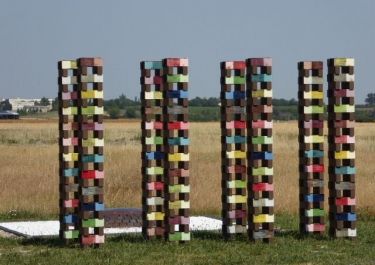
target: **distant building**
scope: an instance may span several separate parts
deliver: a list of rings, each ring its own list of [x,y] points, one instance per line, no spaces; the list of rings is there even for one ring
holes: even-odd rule
[[[19,114],[15,112],[9,111],[0,111],[0,119],[19,119]]]
[[[40,99],[34,99],[10,98],[11,99],[6,99],[1,102],[7,101],[5,102],[9,103],[12,107],[11,110],[14,111],[20,111],[22,110],[28,112],[46,112],[52,109],[52,105],[53,99],[48,99],[50,105],[46,106],[39,106],[38,103],[42,100]]]

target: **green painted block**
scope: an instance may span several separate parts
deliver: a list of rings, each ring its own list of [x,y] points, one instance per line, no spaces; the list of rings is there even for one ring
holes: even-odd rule
[[[258,136],[256,137],[252,137],[252,144],[272,144],[273,142],[273,137],[263,136]]]
[[[157,136],[153,136],[155,137],[147,137],[145,143],[146,141],[146,145],[149,145],[154,144],[159,145],[163,144],[163,137]]]
[[[233,181],[228,181],[227,184],[228,188],[244,188],[248,187],[246,185],[246,181],[238,180],[231,180]]]
[[[267,175],[273,175],[273,168],[264,167],[260,167],[258,168],[253,168],[252,171],[252,175],[256,176]]]
[[[170,83],[184,82],[188,82],[189,80],[188,75],[177,74],[175,75],[167,75],[167,82]]]
[[[334,112],[337,113],[350,113],[355,112],[355,107],[354,105],[350,105],[344,104],[342,105],[334,105]]]
[[[324,107],[322,106],[317,106],[313,105],[315,106],[305,106],[304,109],[304,113],[307,114],[320,114],[324,113]]]
[[[228,84],[245,84],[246,80],[245,77],[237,76],[233,76],[231,77],[226,77],[225,79],[225,83]]]
[[[88,228],[89,227],[104,227],[104,219],[86,219],[88,220],[83,220],[82,223],[82,227]]]
[[[169,241],[189,241],[190,239],[190,233],[178,232],[173,233],[169,234]]]
[[[317,217],[324,216],[324,210],[320,209],[309,209],[311,210],[306,210],[305,213],[306,216],[309,217]]]
[[[77,230],[71,230],[69,231],[65,231],[64,234],[64,238],[69,239],[77,239],[79,236],[79,231]]]
[[[146,169],[146,174],[149,175],[161,175],[165,172],[164,171],[163,167],[151,167]]]
[[[184,185],[181,184],[177,185],[170,185],[168,189],[170,193],[189,193],[190,191],[190,185]]]

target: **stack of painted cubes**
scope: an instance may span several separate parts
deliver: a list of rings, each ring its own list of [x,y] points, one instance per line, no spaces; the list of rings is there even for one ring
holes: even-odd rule
[[[221,139],[222,147],[222,219],[223,223],[222,228],[223,236],[227,239],[236,234],[246,233],[247,205],[246,207],[247,197],[246,184],[247,177],[246,154],[246,87],[246,76],[245,78],[246,65],[245,61],[227,61],[221,63],[221,125],[222,137]]]
[[[142,107],[142,155],[143,163],[142,167],[143,177],[143,233],[146,239],[156,236],[164,236],[167,240],[182,242],[190,240],[190,197],[189,164],[190,157],[189,150],[188,94],[188,60],[183,58],[167,58],[160,61],[147,61],[141,63]]]
[[[59,187],[60,197],[60,238],[65,241],[76,239],[79,237],[79,185],[78,145],[78,121],[77,102],[78,98],[77,63],[75,60],[67,60],[58,62],[59,79],[58,77],[59,89],[58,95],[59,101],[59,153],[60,183]]]
[[[248,201],[249,205],[248,218],[248,228],[249,238],[253,240],[261,240],[268,243],[274,236],[274,195],[273,172],[272,131],[272,58],[251,58],[247,60],[247,94],[248,98],[247,107],[248,117],[247,115],[248,141],[248,192],[249,196]]]
[[[77,60],[60,61],[58,65],[59,69],[60,129],[60,170],[60,237],[65,240],[70,239],[79,239],[82,246],[92,245],[97,246],[104,242],[104,221],[102,214],[104,207],[103,183],[104,179],[103,163],[104,157],[103,148],[104,144],[103,131],[103,66],[101,58],[81,58]],[[68,115],[76,115],[72,122]]]
[[[355,110],[354,99],[354,59],[350,58],[333,58],[328,60],[328,90],[329,140],[329,201],[330,209],[329,213],[330,225],[329,231],[331,236],[340,237],[356,237],[355,188],[355,148],[354,127],[355,123],[354,114]]]
[[[164,106],[165,120],[165,149],[167,158],[166,165],[166,182],[168,186],[168,190],[166,198],[166,216],[169,241],[179,241],[181,242],[190,240],[190,193],[189,170],[189,162],[190,158],[189,149],[189,137],[188,106],[188,59],[180,58],[168,58],[163,60],[163,64],[165,73],[164,80],[164,94],[165,102]]]
[[[300,233],[314,233],[323,234],[325,230],[324,219],[324,139],[323,130],[324,126],[323,77],[323,62],[319,61],[303,61],[298,63],[299,77],[298,76],[299,89],[298,93],[299,101],[299,160],[300,213]]]
[[[164,160],[165,156],[164,151],[164,121],[163,108],[164,104],[163,97],[164,90],[163,71],[162,61],[143,61],[141,64],[141,86],[142,116],[142,174],[143,178],[142,185],[143,223],[143,236],[148,239],[154,237],[164,237],[165,231],[165,225],[164,221],[165,213],[164,201],[165,197],[165,191],[164,168],[165,164]]]

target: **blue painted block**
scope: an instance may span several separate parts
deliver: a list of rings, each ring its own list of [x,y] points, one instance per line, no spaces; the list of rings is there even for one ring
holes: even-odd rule
[[[102,203],[89,203],[87,204],[83,204],[83,210],[88,211],[100,211],[104,210],[104,204]]]
[[[67,224],[71,223],[75,223],[79,220],[78,219],[76,215],[66,215],[64,216],[64,220],[63,222]]]
[[[354,174],[356,173],[356,169],[357,168],[348,166],[344,166],[342,167],[336,167],[335,170],[335,174]]]
[[[272,81],[272,77],[271,75],[263,74],[259,74],[257,75],[252,75],[251,78],[252,82],[270,82]]]
[[[317,158],[324,157],[324,152],[319,150],[308,150],[310,151],[305,151],[305,157],[308,158]]]
[[[71,168],[69,169],[65,169],[63,173],[64,176],[67,177],[78,176],[79,174],[79,169],[77,168]]]
[[[92,162],[90,163],[100,163],[104,162],[104,156],[102,155],[92,154],[90,155],[83,155],[82,160],[82,162],[88,163]]]
[[[168,144],[171,145],[189,145],[190,143],[190,139],[188,138],[180,137],[177,137],[173,138],[169,138],[168,140]]]
[[[230,99],[228,100],[235,99],[245,99],[246,97],[246,93],[243,91],[233,91],[229,92],[225,92],[225,99]]]
[[[167,97],[170,98],[187,99],[188,97],[188,93],[187,91],[179,90],[176,90],[172,91],[168,91],[167,93]]]
[[[146,153],[146,157],[149,161],[150,160],[164,159],[164,153],[159,151],[154,151],[156,152],[148,152]]]
[[[147,69],[152,69],[154,70],[161,69],[163,68],[162,63],[161,61],[145,61],[144,64],[144,68]]]
[[[322,194],[309,194],[311,195],[306,195],[305,197],[305,201],[308,202],[319,202],[324,201],[324,195]]]
[[[226,139],[226,143],[229,144],[237,144],[246,143],[246,137],[242,136],[227,136]]]
[[[337,214],[336,216],[336,220],[339,221],[356,221],[356,214],[354,213],[344,213],[340,214]]]
[[[273,158],[273,153],[269,152],[253,152],[252,157],[253,160],[263,159],[264,160],[272,160]]]

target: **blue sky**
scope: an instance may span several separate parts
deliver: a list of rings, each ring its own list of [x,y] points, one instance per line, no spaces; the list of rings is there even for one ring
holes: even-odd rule
[[[0,0],[0,97],[55,97],[57,93],[56,76],[57,76],[57,60],[88,56],[100,56],[104,58],[105,90],[105,98],[113,98],[123,93],[131,98],[139,95],[139,60],[154,60],[166,57],[188,57],[190,61],[190,97],[199,97],[219,96],[219,62],[225,60],[238,60],[250,57],[273,56],[273,78],[274,98],[297,98],[297,60],[325,60],[330,57],[354,57],[356,61],[356,94],[358,103],[363,102],[367,93],[375,92],[375,26],[375,0],[321,0],[309,1],[295,0],[253,1],[247,0],[229,1],[215,0],[197,1],[183,1],[173,0],[145,1],[47,0],[24,1],[10,0]]]

